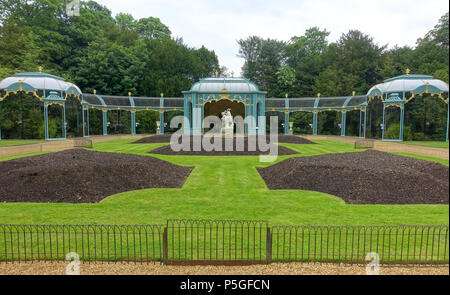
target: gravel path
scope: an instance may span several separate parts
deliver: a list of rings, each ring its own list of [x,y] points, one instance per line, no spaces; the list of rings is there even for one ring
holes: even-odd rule
[[[142,264],[126,263],[101,263],[83,264],[80,265],[80,273],[83,275],[365,275],[366,267],[358,265],[323,264],[301,263],[241,266],[167,266],[156,263],[146,263]],[[65,274],[66,262],[42,262],[22,263],[0,263],[0,275],[61,275]],[[380,275],[449,275],[449,265],[444,266],[380,266]]]
[[[1,162],[0,163],[0,202],[89,203],[96,203],[109,196],[123,192],[151,188],[178,188],[182,186],[192,170],[191,168],[178,166],[153,157],[114,153],[97,152],[80,149],[73,149],[59,152]]]
[[[356,204],[449,204],[449,168],[440,164],[408,157],[399,156],[377,151],[370,150],[365,152],[332,154],[316,156],[291,158],[266,168],[257,169],[270,189],[297,189],[323,192],[340,197],[347,203]]]

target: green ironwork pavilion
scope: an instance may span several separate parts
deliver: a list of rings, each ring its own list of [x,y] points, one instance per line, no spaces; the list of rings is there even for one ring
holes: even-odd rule
[[[367,94],[336,97],[323,97],[293,98],[266,98],[266,92],[260,91],[257,85],[244,78],[215,77],[205,78],[194,84],[189,91],[182,91],[184,98],[156,97],[135,97],[130,93],[126,96],[116,96],[97,94],[95,90],[93,94],[83,93],[76,85],[56,76],[41,72],[31,73],[19,73],[0,82],[0,102],[19,93],[24,93],[34,97],[42,104],[46,140],[66,139],[67,132],[66,107],[70,99],[80,107],[81,117],[77,115],[76,128],[80,128],[83,137],[91,136],[89,110],[101,110],[102,135],[108,135],[108,112],[119,112],[124,111],[130,113],[130,134],[136,134],[136,112],[153,110],[159,113],[160,133],[165,134],[165,114],[172,111],[184,112],[184,131],[190,134],[204,134],[208,129],[203,124],[203,119],[211,115],[218,116],[226,109],[231,109],[233,116],[242,116],[245,120],[245,134],[262,134],[266,132],[265,113],[277,112],[284,116],[284,133],[289,134],[290,128],[288,123],[292,114],[296,112],[312,113],[312,135],[318,135],[318,121],[321,112],[337,112],[341,114],[340,135],[346,136],[346,116],[349,111],[359,111],[359,137],[363,138],[367,137],[367,110],[371,103],[378,99],[382,101],[383,109],[382,140],[394,140],[385,138],[385,117],[386,109],[396,107],[400,109],[400,130],[398,141],[403,141],[405,105],[418,96],[436,97],[447,104],[447,124],[446,139],[448,142],[449,115],[448,102],[448,84],[431,76],[407,74],[389,79],[371,88]],[[49,135],[49,121],[48,108],[54,105],[62,107],[61,127],[61,137],[53,138]],[[0,123],[0,141],[1,137],[1,121]]]

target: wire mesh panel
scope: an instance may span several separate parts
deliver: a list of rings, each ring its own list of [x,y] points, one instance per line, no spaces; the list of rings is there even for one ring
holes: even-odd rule
[[[160,98],[133,98],[134,100],[135,106],[140,107],[160,107]]]
[[[125,226],[97,226],[93,225],[73,226],[58,225],[54,226],[36,225],[0,225],[0,261],[30,261],[65,260],[67,254],[73,252],[77,254],[81,261],[133,261],[138,262],[161,261],[163,249],[162,240],[163,226],[159,225]]]
[[[362,104],[366,101],[366,96],[355,96],[351,98],[347,105],[347,106],[352,107],[360,106]]]
[[[130,98],[125,96],[105,96],[103,95],[101,96],[104,101],[106,105],[111,106],[116,106],[120,107],[125,106],[123,107],[130,106],[131,106]]]
[[[166,237],[167,239],[167,248],[164,261],[168,264],[248,264],[267,263],[269,259],[267,249],[268,223],[265,221],[238,221],[216,220],[168,220]]]
[[[292,98],[290,99],[289,100],[289,107],[292,108],[313,108],[315,105],[316,98]]]
[[[100,101],[96,95],[90,94],[83,94],[83,100],[90,104],[91,105],[102,105],[101,101]]]
[[[285,108],[286,105],[285,100],[285,99],[272,98],[268,99],[270,98],[266,99],[266,109],[275,108]]]
[[[331,98],[320,98],[318,106],[320,107],[324,107],[324,108],[328,107],[332,108],[333,107],[342,107],[346,101],[347,99],[347,97],[333,97]]]
[[[448,226],[352,226],[330,227],[298,226],[278,226],[273,228],[273,246],[272,253],[273,261],[284,262],[298,261],[303,262],[330,262],[365,263],[367,254],[374,253],[378,255],[380,263],[385,264],[449,264],[448,254],[449,250],[448,237]]]
[[[183,108],[184,108],[184,99],[182,98],[165,98],[163,99],[164,107],[166,107]]]

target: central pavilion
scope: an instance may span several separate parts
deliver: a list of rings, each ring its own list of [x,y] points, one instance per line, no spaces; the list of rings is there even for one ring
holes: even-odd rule
[[[243,118],[253,117],[255,120],[249,120],[245,125],[245,134],[256,134],[258,130],[263,131],[264,128],[259,128],[266,124],[261,119],[265,114],[265,100],[267,92],[259,91],[258,87],[248,79],[242,78],[220,78],[216,77],[202,79],[193,85],[189,91],[183,91],[184,97],[184,112],[187,122],[191,122],[187,133],[196,135],[204,133],[204,128],[202,125],[203,119],[209,116],[215,116],[219,117],[224,110],[230,109],[233,116],[240,116]]]

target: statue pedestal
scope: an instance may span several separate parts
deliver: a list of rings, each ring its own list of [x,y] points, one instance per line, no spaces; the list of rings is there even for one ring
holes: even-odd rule
[[[232,137],[234,136],[233,132],[233,128],[225,128],[224,127],[223,132],[226,138],[227,137]]]

